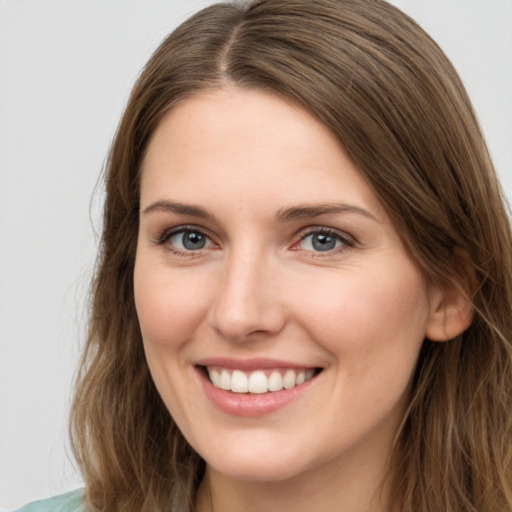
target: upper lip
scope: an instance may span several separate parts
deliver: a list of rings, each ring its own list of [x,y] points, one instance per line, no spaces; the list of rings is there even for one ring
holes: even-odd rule
[[[217,367],[236,370],[251,371],[261,369],[288,368],[291,369],[312,369],[319,368],[319,366],[270,358],[255,358],[243,359],[224,357],[207,357],[196,362],[196,366]]]

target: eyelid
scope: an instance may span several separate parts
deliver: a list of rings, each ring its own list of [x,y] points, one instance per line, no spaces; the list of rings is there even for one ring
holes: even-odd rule
[[[182,250],[167,243],[172,236],[186,232],[196,232],[206,237],[214,246],[218,246],[218,245],[214,238],[207,229],[194,225],[188,224],[186,225],[181,225],[166,229],[159,233],[153,241],[154,244],[163,246],[165,245],[167,250],[176,255],[191,257],[199,256],[201,252],[211,249],[211,247],[195,250]]]
[[[326,256],[345,251],[356,246],[358,242],[352,235],[338,229],[326,226],[318,225],[316,226],[309,226],[304,228],[296,235],[295,240],[292,244],[291,249],[311,253],[315,253],[315,256]],[[219,247],[218,243],[208,229],[192,224],[184,224],[165,229],[158,233],[153,241],[154,245],[165,245],[172,236],[189,231],[197,232],[205,236],[214,246]],[[306,237],[316,234],[326,234],[334,237],[342,242],[342,247],[337,248],[325,251],[314,251],[297,247]],[[171,252],[178,255],[185,255],[191,257],[198,256],[203,252],[213,247],[195,250],[182,250],[168,244],[167,249]]]
[[[297,245],[309,236],[317,234],[326,234],[335,237],[341,241],[344,247],[325,251],[325,256],[338,252],[353,248],[358,244],[355,238],[347,233],[338,229],[325,226],[311,226],[302,230],[298,235],[298,240],[294,242],[292,248]],[[307,252],[314,252],[315,254],[322,255],[322,251],[314,251],[298,248],[296,250],[303,250]]]

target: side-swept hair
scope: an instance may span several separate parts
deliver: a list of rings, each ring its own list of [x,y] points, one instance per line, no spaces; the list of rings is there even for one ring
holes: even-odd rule
[[[258,0],[245,4],[219,4],[204,9],[177,28],[155,52],[135,85],[112,146],[106,169],[106,197],[102,243],[92,294],[90,328],[78,378],[71,419],[72,444],[86,483],[86,501],[90,511],[136,511],[191,510],[195,492],[204,471],[204,463],[184,439],[159,396],[146,364],[134,302],[133,273],[138,228],[140,167],[148,142],[166,111],[197,92],[230,84],[243,88],[261,88],[301,105],[332,130],[385,208],[428,283],[464,287],[469,274],[476,285],[470,298],[474,307],[474,322],[464,334],[445,343],[424,342],[413,380],[408,408],[397,436],[390,467],[392,499],[402,512],[512,511],[511,468],[512,446],[512,273],[510,224],[503,198],[486,146],[465,89],[448,59],[427,34],[402,12],[381,0]]]

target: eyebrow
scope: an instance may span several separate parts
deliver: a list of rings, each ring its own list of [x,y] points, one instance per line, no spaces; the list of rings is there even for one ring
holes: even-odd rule
[[[343,203],[326,203],[328,204],[310,205],[307,204],[284,208],[279,210],[276,216],[277,220],[281,222],[288,222],[300,219],[309,219],[324,215],[348,213],[355,213],[376,221],[378,220],[368,211],[357,206]],[[205,219],[215,219],[215,216],[200,206],[169,201],[167,200],[160,200],[150,204],[143,210],[142,214],[147,214],[156,211],[160,211],[173,213]]]
[[[141,213],[146,214],[156,211],[168,212],[201,218],[208,219],[214,218],[214,216],[205,209],[199,206],[180,203],[164,200],[160,200],[150,204]]]
[[[353,205],[341,203],[326,203],[328,204],[310,205],[302,205],[281,209],[277,215],[278,220],[285,222],[300,219],[305,219],[314,218],[319,216],[331,214],[354,213],[362,215],[370,219],[377,221],[377,219],[368,211],[362,208]]]

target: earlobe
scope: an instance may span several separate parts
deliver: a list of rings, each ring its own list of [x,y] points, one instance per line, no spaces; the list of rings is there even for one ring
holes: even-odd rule
[[[477,288],[477,281],[474,272],[470,267],[467,254],[461,250],[455,250],[455,257],[457,262],[456,266],[462,273],[459,281],[450,283],[431,291],[431,309],[426,328],[426,337],[432,341],[441,342],[450,340],[462,333],[470,326],[473,320],[474,310],[471,299]]]

